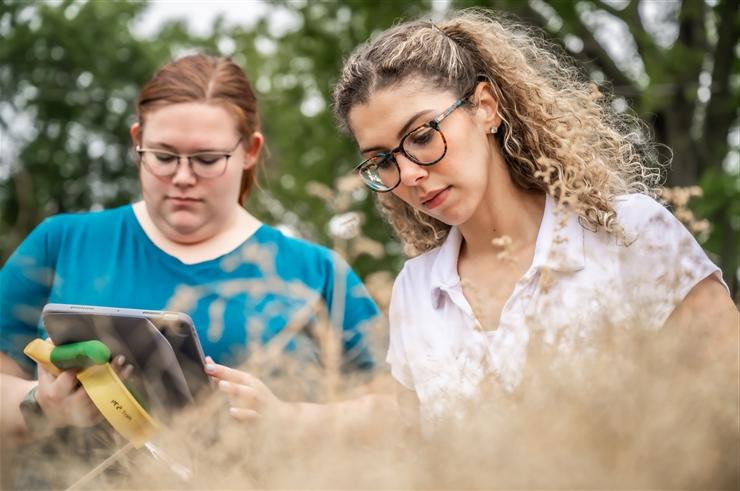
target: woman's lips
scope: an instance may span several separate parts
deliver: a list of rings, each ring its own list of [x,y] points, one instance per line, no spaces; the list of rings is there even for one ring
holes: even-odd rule
[[[196,203],[203,201],[195,198],[188,197],[174,196],[169,196],[167,199],[175,205],[184,206],[190,205]]]
[[[423,202],[422,201],[422,206],[428,209],[432,209],[442,204],[446,199],[449,194],[450,186],[448,186],[434,195],[429,199]]]

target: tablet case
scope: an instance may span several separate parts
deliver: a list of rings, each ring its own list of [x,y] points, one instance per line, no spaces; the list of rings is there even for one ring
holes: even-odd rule
[[[98,339],[107,345],[114,357],[122,353],[134,368],[132,374],[124,382],[143,406],[154,416],[164,421],[168,420],[172,413],[190,404],[210,386],[210,381],[204,371],[202,351],[190,317],[181,313],[59,304],[47,304],[42,313],[43,324],[52,341],[57,345],[93,339]]]

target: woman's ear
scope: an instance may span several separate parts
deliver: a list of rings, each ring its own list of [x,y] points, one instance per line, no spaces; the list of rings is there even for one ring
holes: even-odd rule
[[[137,146],[141,144],[140,138],[141,128],[139,122],[134,122],[130,128],[130,134],[132,142],[134,146]]]
[[[264,136],[259,132],[255,131],[250,137],[247,145],[241,147],[244,151],[244,162],[243,169],[248,170],[254,167],[257,163],[263,147],[264,145]]]
[[[498,99],[494,92],[490,82],[485,81],[479,83],[473,95],[473,100],[477,102],[477,114],[483,127],[486,132],[491,132],[491,128],[498,128],[501,124],[501,117],[498,111]]]

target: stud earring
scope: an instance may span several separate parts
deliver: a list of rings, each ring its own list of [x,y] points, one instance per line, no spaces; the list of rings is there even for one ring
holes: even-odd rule
[[[491,126],[490,133],[492,134],[496,134],[498,130],[498,126],[493,126],[492,128]]]

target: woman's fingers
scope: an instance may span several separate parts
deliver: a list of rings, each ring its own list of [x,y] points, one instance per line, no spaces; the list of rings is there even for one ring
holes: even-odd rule
[[[121,369],[124,365],[126,360],[124,355],[120,355],[115,356],[111,362],[112,367],[116,370]]]
[[[245,372],[214,363],[212,358],[206,356],[206,363],[205,370],[208,375],[218,380],[218,389],[227,396],[231,407],[230,412],[234,418],[239,420],[252,421],[264,415],[272,414],[280,409],[281,401],[275,397],[268,387],[257,378]]]
[[[224,379],[218,381],[218,389],[227,396],[230,407],[230,414],[236,419],[243,421],[255,421],[265,409],[265,405],[260,393],[255,387],[239,382],[235,382]],[[232,380],[248,380],[250,376],[244,377],[245,373],[241,372],[241,376],[234,374],[232,370],[224,367],[223,376]]]
[[[91,406],[93,405],[92,401],[87,393],[83,387],[79,387],[70,397],[70,403],[74,404],[78,407],[82,407],[87,405]]]
[[[229,402],[232,407],[252,410],[258,412],[263,409],[263,405],[260,400],[259,394],[251,387],[239,384],[231,383],[223,380],[218,383],[219,390],[227,395]]]
[[[126,359],[124,355],[116,355],[111,362],[111,366],[118,375],[121,380],[126,380],[130,376],[133,371],[134,367],[130,364],[126,364]]]
[[[127,364],[122,370],[119,375],[122,380],[126,380],[133,372],[134,368],[134,366],[130,364]]]
[[[103,417],[86,392],[81,386],[71,397],[69,402],[74,414],[76,426],[87,426],[96,424],[102,421]]]
[[[54,382],[55,377],[50,373],[40,364],[38,366],[38,378],[39,384],[49,385]]]
[[[260,419],[260,414],[254,410],[232,407],[229,410],[230,414],[236,419],[242,421],[247,421],[252,422],[256,421]]]
[[[64,371],[56,377],[39,365],[38,372],[39,388],[36,397],[53,427],[69,426],[68,425],[85,427],[94,425],[102,421],[103,417],[79,383],[76,372],[69,370]],[[111,366],[123,381],[130,376],[133,370],[133,365],[127,364],[124,356],[118,355],[111,360]]]
[[[56,377],[39,367],[39,386],[36,396],[38,402],[52,427],[77,426],[83,427],[95,425],[102,420],[102,416],[94,405],[85,391],[79,384],[75,372],[68,370],[61,373]]]
[[[257,385],[255,378],[248,373],[221,365],[213,363],[206,363],[206,373],[211,376],[219,379],[238,384],[249,385],[253,386]]]
[[[249,386],[221,380],[218,385],[219,389],[230,396],[243,400],[251,404],[255,404],[258,400],[258,394],[256,390]]]
[[[41,393],[37,394],[37,398],[44,398],[50,401],[56,402],[60,402],[73,393],[78,387],[79,383],[74,372],[72,371],[63,371],[60,375],[55,378],[51,383],[45,386],[44,390],[40,390]]]

